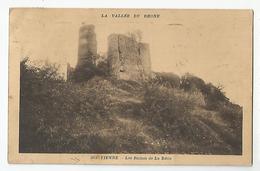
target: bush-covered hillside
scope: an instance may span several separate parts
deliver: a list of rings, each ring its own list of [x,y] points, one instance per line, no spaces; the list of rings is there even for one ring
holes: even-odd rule
[[[242,108],[230,102],[220,89],[211,84],[207,84],[200,78],[187,74],[182,77],[168,73],[155,73],[153,79],[142,83],[131,81],[116,80],[108,76],[93,76],[86,81],[76,83],[64,81],[59,75],[55,66],[49,65],[38,67],[28,65],[28,59],[21,61],[20,100],[20,152],[77,153],[158,153],[203,154],[242,154]]]

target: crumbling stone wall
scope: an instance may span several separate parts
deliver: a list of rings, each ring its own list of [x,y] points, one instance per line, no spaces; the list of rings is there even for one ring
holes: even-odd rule
[[[149,46],[148,44],[144,43],[137,42],[134,38],[126,36],[127,35],[117,34],[111,34],[108,38],[108,59],[110,71],[110,74],[115,77],[119,79],[132,80],[141,81],[139,80],[144,80],[149,78],[151,74],[151,66]]]
[[[139,43],[139,56],[141,60],[142,65],[144,72],[145,75],[149,77],[151,76],[151,64],[150,51],[149,44],[145,43]]]

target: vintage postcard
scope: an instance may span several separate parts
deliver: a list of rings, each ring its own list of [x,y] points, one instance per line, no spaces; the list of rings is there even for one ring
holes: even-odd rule
[[[9,61],[9,163],[120,164],[187,165],[252,165],[252,84],[253,12],[249,10],[201,10],[149,9],[54,9],[32,8],[15,8],[10,10]]]

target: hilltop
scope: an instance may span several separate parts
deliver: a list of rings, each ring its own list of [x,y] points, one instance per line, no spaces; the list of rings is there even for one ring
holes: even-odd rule
[[[154,73],[152,78],[143,82],[130,80],[120,80],[103,74],[96,74],[81,82],[65,82],[57,73],[57,69],[50,65],[39,68],[27,65],[27,59],[21,62],[20,125],[20,152],[79,153],[161,153],[194,154],[242,154],[242,107],[230,102],[220,88],[208,83],[197,77],[189,74],[180,77],[172,73]]]

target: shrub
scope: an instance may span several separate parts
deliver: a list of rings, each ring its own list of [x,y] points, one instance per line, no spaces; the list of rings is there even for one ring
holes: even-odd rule
[[[155,75],[154,76],[150,82],[150,84],[155,84],[163,86],[170,88],[179,88],[180,86],[180,78],[179,76],[172,73],[167,73],[161,72],[163,73],[157,72],[153,74]]]
[[[223,93],[221,86],[217,87],[210,83],[207,84],[201,79],[188,73],[181,77],[181,81],[180,88],[186,90],[184,91],[194,92],[198,91],[202,93],[203,94],[207,109],[216,110],[217,110],[218,106],[223,102],[228,102],[229,100],[225,95],[224,91]]]
[[[205,93],[206,87],[206,85],[204,81],[198,77],[192,75],[188,73],[186,74],[181,77],[181,81],[180,88],[185,90],[186,91],[194,91],[199,90],[203,92],[204,93]]]
[[[170,89],[162,87],[148,87],[146,92],[145,93],[144,97],[145,117],[152,121],[152,122],[160,127],[163,127],[168,124],[172,124],[178,122],[178,120],[183,118],[187,116],[190,112],[194,108],[195,104],[194,96],[191,96],[187,94],[183,91],[182,90]]]
[[[90,63],[85,63],[82,65],[76,66],[76,68],[72,70],[71,69],[71,73],[70,79],[74,82],[84,82],[89,80],[96,76],[106,77],[109,76],[109,67],[107,59],[102,56],[98,55],[97,58],[97,63],[98,64],[89,62]]]
[[[72,80],[76,82],[83,82],[88,80],[92,78],[96,75],[97,71],[98,71],[96,66],[94,64],[90,63],[86,64],[79,66],[76,67],[72,74]]]
[[[97,75],[102,76],[106,76],[104,77],[109,76],[109,67],[108,62],[106,57],[105,59],[104,59],[100,61],[99,62],[97,65],[97,73],[98,71]]]

